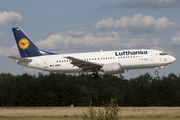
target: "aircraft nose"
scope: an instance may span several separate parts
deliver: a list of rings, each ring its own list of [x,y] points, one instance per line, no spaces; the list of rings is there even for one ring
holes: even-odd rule
[[[171,55],[170,62],[174,62],[176,59],[176,58],[172,56]]]

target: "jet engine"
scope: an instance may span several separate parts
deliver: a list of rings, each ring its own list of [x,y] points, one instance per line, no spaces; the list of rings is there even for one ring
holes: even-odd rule
[[[101,67],[100,71],[110,74],[118,74],[122,72],[121,70],[121,66],[120,63],[110,63],[108,64],[104,64],[102,68]]]

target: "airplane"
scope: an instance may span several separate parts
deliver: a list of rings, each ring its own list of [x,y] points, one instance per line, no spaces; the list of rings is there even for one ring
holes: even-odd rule
[[[159,74],[158,69],[161,68],[175,61],[177,59],[176,58],[162,51],[150,49],[132,49],[124,50],[104,51],[100,50],[99,52],[91,52],[79,53],[59,54],[45,51],[40,49],[25,33],[21,28],[17,27],[13,28],[12,29],[16,42],[21,57],[17,57],[8,55],[6,56],[8,57],[16,60],[18,64],[23,66],[41,70],[45,71],[65,73],[74,73],[91,72],[90,77],[93,79],[98,79],[99,77],[98,72],[103,72],[109,74],[123,74],[126,70],[128,71],[131,69],[138,69],[155,68],[155,74],[157,75]]]

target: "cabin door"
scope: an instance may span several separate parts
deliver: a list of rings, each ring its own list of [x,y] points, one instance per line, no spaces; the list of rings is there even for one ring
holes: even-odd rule
[[[44,59],[43,64],[44,64],[44,68],[48,68],[48,60],[46,59]]]
[[[154,61],[154,53],[153,52],[149,52],[149,57],[150,61]]]

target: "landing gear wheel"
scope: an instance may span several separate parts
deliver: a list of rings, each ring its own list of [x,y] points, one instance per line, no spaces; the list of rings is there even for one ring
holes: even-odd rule
[[[99,78],[98,74],[94,73],[93,72],[90,76],[91,79],[98,79]]]
[[[155,71],[155,75],[158,75],[160,73],[157,71]]]

